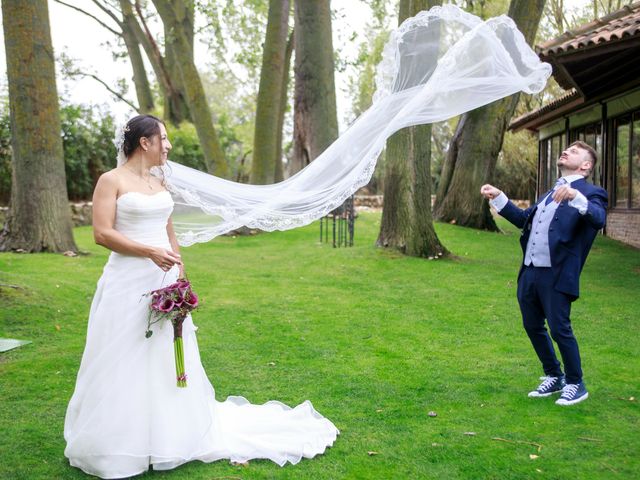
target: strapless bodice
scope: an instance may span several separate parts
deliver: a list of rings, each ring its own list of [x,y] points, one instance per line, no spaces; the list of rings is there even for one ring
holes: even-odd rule
[[[171,195],[167,190],[150,195],[137,192],[128,192],[122,195],[117,199],[115,228],[129,239],[152,246],[169,247],[169,242],[166,227],[174,205]]]

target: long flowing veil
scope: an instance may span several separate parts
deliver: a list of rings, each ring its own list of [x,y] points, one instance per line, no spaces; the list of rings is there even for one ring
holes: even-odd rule
[[[375,102],[342,135],[308,166],[290,178],[274,185],[250,185],[231,182],[169,161],[165,169],[165,176],[175,203],[173,223],[180,244],[185,246],[205,241],[243,226],[269,231],[290,229],[307,224],[325,215],[338,206],[371,178],[378,158],[389,136],[407,126],[439,122],[520,91],[535,93],[543,89],[551,72],[551,66],[540,61],[510,18],[502,16],[483,21],[451,4],[422,12],[402,23],[392,34],[383,52],[383,59],[377,68]]]

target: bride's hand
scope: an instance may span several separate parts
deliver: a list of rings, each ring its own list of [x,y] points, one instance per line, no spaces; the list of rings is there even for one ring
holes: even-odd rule
[[[149,256],[149,258],[165,272],[171,269],[174,265],[178,265],[182,266],[181,258],[179,254],[173,252],[173,251],[162,248],[153,248]]]

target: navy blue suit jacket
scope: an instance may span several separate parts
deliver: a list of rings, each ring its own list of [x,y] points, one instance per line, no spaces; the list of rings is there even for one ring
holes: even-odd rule
[[[549,239],[550,257],[555,289],[568,295],[573,301],[579,297],[579,276],[598,231],[605,226],[608,199],[607,192],[603,189],[589,183],[584,179],[579,179],[571,183],[571,187],[582,193],[588,199],[588,207],[585,215],[581,215],[577,209],[568,205],[568,201],[564,201],[559,204],[549,229]],[[498,213],[523,231],[520,240],[524,256],[531,231],[533,218],[538,204],[548,194],[544,194],[533,206],[525,210],[518,208],[511,201]],[[518,279],[524,267],[524,262],[519,273]]]

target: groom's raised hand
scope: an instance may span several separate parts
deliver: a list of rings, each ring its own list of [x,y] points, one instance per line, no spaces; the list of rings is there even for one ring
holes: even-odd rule
[[[489,184],[486,184],[481,187],[480,192],[485,198],[491,200],[495,198],[500,195],[501,191],[495,187]]]

